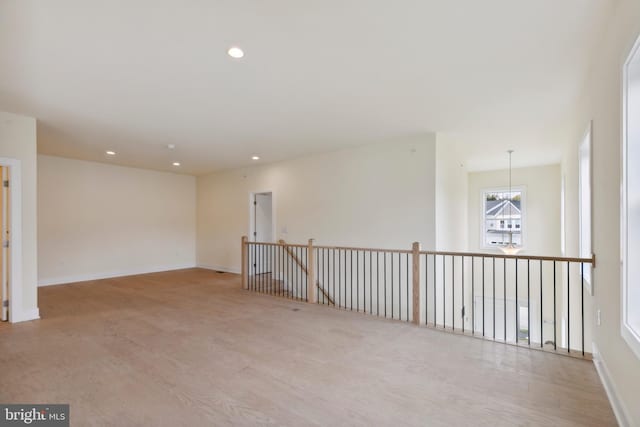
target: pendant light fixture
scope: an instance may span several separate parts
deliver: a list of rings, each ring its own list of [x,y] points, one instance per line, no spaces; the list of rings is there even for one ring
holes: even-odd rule
[[[513,202],[512,187],[512,154],[515,150],[508,150],[509,158],[509,193],[508,197],[509,217],[508,223],[509,225],[509,242],[506,246],[501,246],[500,249],[507,255],[515,255],[519,252],[521,248],[513,244],[513,234],[512,211]]]

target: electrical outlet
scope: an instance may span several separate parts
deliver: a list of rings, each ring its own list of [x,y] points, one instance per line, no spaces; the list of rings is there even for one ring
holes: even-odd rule
[[[601,324],[601,311],[599,308],[596,312],[596,322],[597,326],[600,326]]]

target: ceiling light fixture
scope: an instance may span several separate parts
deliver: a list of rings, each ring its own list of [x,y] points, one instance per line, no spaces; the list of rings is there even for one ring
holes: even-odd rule
[[[108,150],[110,151],[106,151],[106,154],[110,156],[115,156],[116,154],[116,152],[112,151]]]
[[[233,58],[238,59],[242,58],[244,55],[244,54],[243,50],[238,47],[234,46],[232,47],[230,47],[227,52],[229,56]]]
[[[167,148],[171,150],[175,149],[175,144],[169,144],[168,143]]]
[[[258,156],[252,156],[252,160],[258,160],[261,158]]]
[[[180,162],[173,162],[173,166],[180,166],[181,165]]]

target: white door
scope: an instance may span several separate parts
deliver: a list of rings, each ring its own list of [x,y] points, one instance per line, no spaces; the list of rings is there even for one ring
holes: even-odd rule
[[[273,226],[273,212],[272,193],[268,193],[260,193],[254,194],[253,207],[253,217],[254,221],[253,226],[253,242],[274,243]],[[275,252],[271,246],[255,245],[253,253],[254,260],[255,274],[259,274],[268,273],[272,271],[271,265],[275,264]]]

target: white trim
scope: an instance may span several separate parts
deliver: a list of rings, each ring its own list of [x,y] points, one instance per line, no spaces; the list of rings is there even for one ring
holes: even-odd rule
[[[625,323],[623,318],[621,330],[621,335],[625,341],[638,358],[640,358],[640,335],[636,333],[630,326]]]
[[[640,54],[640,37],[638,37],[630,51],[622,69],[622,118],[621,125],[622,139],[621,160],[621,180],[620,195],[621,199],[620,236],[621,247],[620,248],[621,257],[620,261],[621,275],[621,335],[625,341],[638,358],[640,359],[640,340],[639,331],[634,331],[632,327],[626,321],[628,314],[627,304],[628,282],[627,260],[628,254],[628,219],[627,215],[628,205],[628,179],[627,181],[628,160],[626,155],[628,147],[628,127],[627,122],[628,110],[628,101],[627,97],[628,87],[628,69],[636,54]]]
[[[500,246],[498,245],[487,245],[485,242],[485,235],[484,231],[485,227],[485,192],[509,193],[509,187],[488,187],[480,189],[480,209],[481,213],[480,220],[481,218],[480,231],[480,248],[488,250],[494,250],[501,253]],[[520,250],[526,250],[527,234],[526,211],[527,211],[526,204],[526,191],[527,187],[523,185],[512,186],[511,192],[521,192],[521,241]]]
[[[579,231],[578,236],[579,256],[587,258],[591,257],[593,253],[593,122],[591,119],[578,145],[578,212],[579,222],[578,227]],[[583,181],[582,176],[583,172],[582,165],[583,154],[586,150],[588,157],[588,181],[589,203],[588,209],[590,217],[589,220],[589,247],[584,249],[583,245],[583,208],[582,192]],[[590,264],[585,266],[585,270],[583,287],[586,287],[589,295],[593,296],[593,274]]]
[[[195,263],[188,263],[186,264],[182,264],[170,266],[163,266],[143,268],[114,272],[106,272],[80,275],[43,279],[38,281],[38,286],[40,287],[57,285],[89,281],[120,277],[169,271],[193,268],[197,267]]]
[[[22,253],[22,185],[21,164],[20,160],[8,158],[0,158],[0,165],[5,166],[9,168],[9,178],[11,182],[10,201],[10,214],[11,262],[9,282],[9,322],[14,323],[33,319],[33,313],[25,310],[22,303],[23,291],[22,272],[23,274]]]
[[[40,319],[39,313],[39,309],[37,308],[33,308],[35,309],[23,310],[19,313],[16,314],[12,320],[12,323],[24,322],[27,321],[36,320]]]
[[[235,274],[241,274],[241,270],[237,268],[232,268],[220,266],[214,266],[203,264],[199,264],[198,263],[197,268],[199,268],[216,271]]]
[[[593,348],[592,352],[593,362],[610,402],[618,423],[622,427],[630,426],[628,413],[623,403],[620,399],[616,388],[606,364],[600,354],[595,343],[593,343]]]

